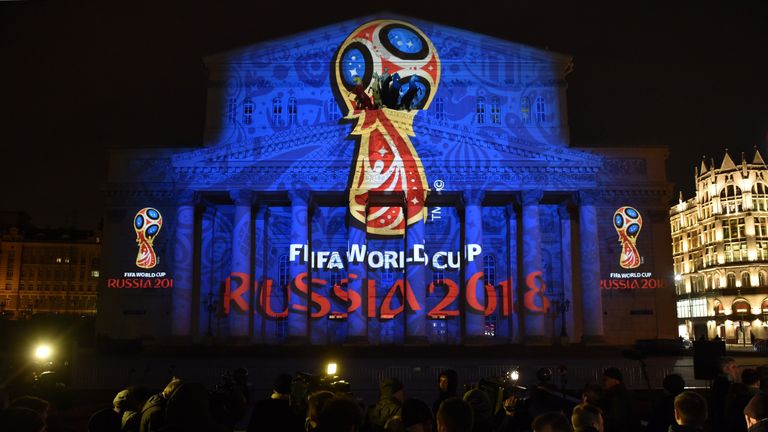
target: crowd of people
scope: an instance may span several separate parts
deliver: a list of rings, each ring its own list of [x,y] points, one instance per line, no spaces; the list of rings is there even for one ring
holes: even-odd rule
[[[200,384],[174,377],[158,394],[141,387],[131,387],[117,392],[110,407],[94,412],[88,424],[88,432],[227,432],[236,430],[302,432],[619,432],[646,431],[650,432],[727,431],[768,432],[768,367],[739,369],[733,358],[725,357],[720,360],[720,372],[707,392],[686,391],[683,377],[674,373],[663,380],[664,395],[658,398],[649,416],[640,421],[634,395],[626,387],[620,370],[612,366],[603,371],[601,382],[586,385],[578,399],[551,384],[552,371],[546,368],[539,369],[536,385],[528,388],[502,383],[495,389],[486,383],[469,386],[460,391],[458,374],[451,369],[440,372],[437,384],[437,398],[431,403],[406,396],[406,385],[397,378],[386,378],[380,384],[380,397],[376,403],[366,407],[350,391],[350,386],[344,382],[314,381],[282,374],[275,378],[270,396],[260,400],[251,401],[247,370],[239,369],[211,392]],[[50,423],[50,414],[56,408],[44,399],[25,396],[13,400],[0,414],[0,432],[37,432],[62,430]]]

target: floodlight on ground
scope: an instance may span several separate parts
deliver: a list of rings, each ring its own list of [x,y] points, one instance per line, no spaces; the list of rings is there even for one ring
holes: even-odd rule
[[[37,360],[44,361],[48,361],[51,357],[53,353],[53,350],[51,346],[43,343],[36,346],[34,352],[34,356]]]
[[[329,362],[326,367],[326,375],[332,376],[336,375],[338,368],[336,363],[334,362]]]

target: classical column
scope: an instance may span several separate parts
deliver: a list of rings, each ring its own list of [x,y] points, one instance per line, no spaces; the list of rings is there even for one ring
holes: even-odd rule
[[[195,217],[195,200],[196,196],[194,192],[186,190],[179,193],[177,199],[175,239],[174,246],[174,268],[173,272],[174,286],[172,295],[171,332],[172,336],[192,336],[192,322],[194,263],[194,253],[195,241],[194,237]]]
[[[348,292],[352,292],[350,299],[349,307],[352,308],[352,300],[356,294],[360,301],[360,306],[353,311],[349,311],[347,320],[348,330],[347,342],[352,343],[363,343],[368,341],[367,315],[368,302],[367,295],[368,291],[366,287],[367,281],[367,267],[364,259],[357,262],[352,261],[348,263],[348,282],[347,286]],[[350,220],[348,232],[348,250],[353,252],[362,250],[366,245],[366,232],[364,226],[359,227],[354,224],[354,218],[348,214]],[[375,297],[375,293],[370,294]],[[374,315],[376,311],[371,311]]]
[[[264,322],[265,318],[262,306],[258,303],[265,289],[266,273],[266,257],[268,252],[267,245],[267,234],[266,229],[268,225],[267,221],[268,217],[268,206],[259,206],[254,223],[254,234],[253,273],[254,296],[252,313],[253,317],[253,321],[252,342],[264,342],[265,338],[264,331]]]
[[[412,263],[406,263],[406,284],[404,288],[410,288],[417,303],[422,309],[415,311],[410,309],[407,301],[404,302],[406,315],[406,343],[427,343],[426,304],[425,266],[424,263]],[[420,249],[422,256],[425,249],[425,226],[424,219],[420,218],[416,223],[408,226],[406,230],[405,255],[413,257],[415,249]]]
[[[464,267],[465,291],[464,308],[465,322],[465,333],[466,341],[471,342],[476,341],[484,335],[484,307],[487,300],[485,295],[484,278],[482,274],[483,269],[482,252],[482,202],[484,198],[484,190],[469,190],[464,192],[464,246],[462,253]]]
[[[235,207],[232,237],[232,254],[230,280],[230,294],[224,309],[228,310],[229,334],[236,337],[249,336],[251,325],[251,308],[254,304],[252,297],[253,291],[252,270],[251,266],[252,224],[253,217],[252,212],[255,196],[252,190],[234,190],[229,193]]]
[[[561,326],[556,329],[557,334],[561,335],[561,342],[566,342],[572,339],[574,334],[573,317],[574,315],[573,286],[572,252],[571,215],[566,203],[558,207],[558,213],[560,217],[561,239],[561,248],[562,264],[561,262],[563,287],[562,288],[563,296],[561,300],[566,301],[568,308],[564,315],[561,310],[555,311],[558,315],[558,324]],[[565,321],[565,328],[567,335],[567,339],[561,334],[563,318]]]
[[[582,340],[586,343],[602,342],[604,338],[603,323],[602,295],[600,287],[600,263],[597,218],[595,203],[596,191],[579,191],[579,226],[582,296],[581,300],[582,320]]]
[[[543,273],[541,254],[541,235],[540,226],[539,203],[544,193],[539,190],[521,191],[522,213],[522,236],[523,242],[522,255],[522,283],[523,301],[521,306],[524,316],[524,339],[527,343],[536,344],[546,344],[550,341],[546,334],[546,317],[549,301],[546,296],[546,284]]]
[[[294,280],[304,272],[309,278],[309,262],[303,262],[301,257],[289,262],[289,269],[290,279],[288,288],[289,294],[288,337],[294,341],[303,342],[308,336],[308,322],[309,318],[307,294],[305,298],[296,291]],[[304,245],[309,248],[309,200],[310,194],[308,190],[294,190],[289,192],[291,203],[292,213],[290,243]]]
[[[506,207],[508,234],[507,244],[508,256],[508,261],[507,265],[508,271],[506,284],[506,288],[508,295],[506,309],[501,309],[508,312],[509,332],[509,338],[510,342],[517,343],[521,341],[520,334],[520,312],[522,309],[518,295],[518,252],[517,254],[518,240],[517,213],[513,205],[509,203]]]

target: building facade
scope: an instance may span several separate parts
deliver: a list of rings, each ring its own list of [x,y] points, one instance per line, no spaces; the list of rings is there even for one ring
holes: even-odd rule
[[[91,232],[54,230],[34,230],[21,234],[18,229],[12,228],[0,237],[0,309],[4,318],[15,319],[24,319],[36,314],[57,314],[94,315],[96,311],[97,290],[100,274],[101,245],[99,235]]]
[[[639,338],[674,337],[674,303],[667,214],[670,186],[665,177],[665,149],[579,149],[569,146],[565,80],[573,61],[570,57],[427,22],[400,17],[367,17],[206,58],[210,75],[204,148],[112,151],[106,195],[105,232],[105,276],[100,287],[98,331],[117,338],[173,338],[192,341],[213,336],[246,343],[381,344],[553,343],[562,337],[572,341],[630,343]]]
[[[677,313],[680,336],[693,339],[703,336],[710,338],[718,336],[729,343],[748,344],[755,339],[767,339],[768,333],[768,167],[757,149],[751,160],[743,156],[737,165],[727,152],[718,167],[714,160],[701,162],[701,167],[696,169],[696,196],[684,201],[681,194],[679,203],[670,209],[670,217],[677,298]]]

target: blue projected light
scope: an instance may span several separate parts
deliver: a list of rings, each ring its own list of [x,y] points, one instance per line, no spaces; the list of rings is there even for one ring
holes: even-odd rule
[[[366,69],[366,62],[365,58],[360,50],[356,48],[351,48],[344,53],[342,63],[344,67],[342,69],[343,77],[346,84],[350,86],[355,86],[354,78],[359,76],[362,80],[365,75]]]
[[[143,216],[139,215],[137,215],[135,219],[135,226],[137,229],[141,229],[144,225],[144,220]]]
[[[636,218],[639,216],[638,212],[634,209],[630,207],[625,208],[625,212],[628,216],[632,218]]]
[[[634,234],[639,232],[640,228],[640,227],[638,224],[634,223],[632,224],[630,224],[627,228],[627,232],[630,234]]]
[[[416,88],[416,95],[410,103],[411,107],[417,107],[421,104],[428,92],[427,86],[420,80],[419,81],[418,76],[413,76],[409,82],[401,87],[399,91],[400,98],[403,98],[412,88]]]
[[[154,209],[148,209],[147,212],[147,216],[151,219],[156,220],[160,218],[159,212]]]
[[[624,222],[624,221],[622,216],[617,214],[614,218],[614,223],[617,228],[621,228],[623,226]]]
[[[409,29],[403,28],[394,28],[388,31],[387,38],[391,44],[403,53],[414,54],[420,52],[423,47],[421,39],[416,33]]]
[[[154,236],[159,231],[159,227],[156,225],[152,225],[148,227],[146,231],[148,236]]]

